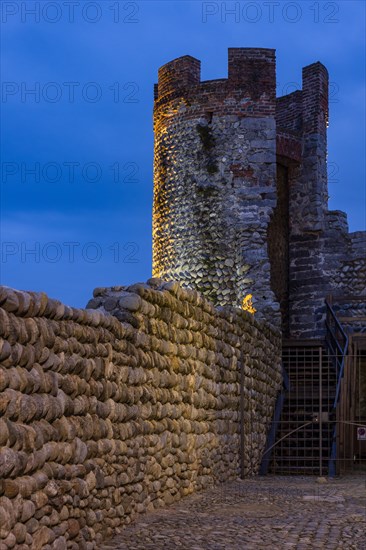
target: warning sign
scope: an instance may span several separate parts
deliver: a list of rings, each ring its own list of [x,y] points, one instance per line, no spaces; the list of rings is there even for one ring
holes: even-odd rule
[[[358,427],[357,430],[357,440],[366,440],[366,427]]]

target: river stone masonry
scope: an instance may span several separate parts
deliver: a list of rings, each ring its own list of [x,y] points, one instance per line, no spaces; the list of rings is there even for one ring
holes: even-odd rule
[[[0,549],[89,550],[99,548],[102,541],[129,523],[139,514],[171,503],[186,495],[238,476],[240,460],[240,371],[243,377],[243,398],[244,474],[251,477],[258,471],[281,380],[281,334],[272,325],[256,320],[250,313],[232,308],[217,309],[196,291],[181,288],[178,283],[151,279],[148,283],[96,290],[87,310],[71,308],[40,293],[24,292],[0,286]]]
[[[182,284],[196,288],[216,304],[240,307],[244,298],[251,293],[259,316],[279,321],[279,306],[270,285],[270,266],[267,249],[267,230],[271,215],[276,204],[276,167],[275,86],[275,65],[274,50],[259,49],[247,50],[229,49],[229,79],[200,82],[200,62],[189,55],[172,61],[159,70],[159,82],[156,89],[154,116],[155,142],[155,160],[153,232],[154,241],[153,274],[163,278],[179,280]]]

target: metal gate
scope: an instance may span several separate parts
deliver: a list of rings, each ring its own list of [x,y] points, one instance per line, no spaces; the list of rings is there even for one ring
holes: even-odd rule
[[[269,432],[260,470],[261,475],[267,473],[268,469],[275,474],[298,474],[327,475],[332,476],[352,471],[366,471],[366,311],[365,296],[334,297],[330,296],[325,301],[326,316],[325,323],[326,334],[324,340],[284,341],[283,348],[284,386],[278,397],[273,422]]]
[[[335,475],[351,471],[366,471],[366,338],[364,334],[352,336],[347,344],[347,354],[343,357],[338,349],[336,354],[331,354],[322,342],[286,342],[283,349],[283,363],[289,379],[289,387],[286,392],[281,414],[272,427],[272,441],[268,441],[264,458],[268,458],[267,454],[271,453],[270,468],[271,473],[282,475]]]
[[[283,364],[289,379],[289,385],[281,415],[277,428],[276,441],[272,454],[271,471],[276,474],[302,474],[323,475],[328,469],[331,453],[334,418],[333,406],[335,397],[336,385],[335,372],[328,357],[320,343],[312,341],[308,343],[287,343],[283,350]]]

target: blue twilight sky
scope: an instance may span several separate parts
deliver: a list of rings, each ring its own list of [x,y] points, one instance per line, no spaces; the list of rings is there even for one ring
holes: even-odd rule
[[[301,67],[319,60],[326,65],[330,73],[331,89],[329,140],[329,208],[347,211],[351,231],[364,229],[365,220],[365,3],[361,1],[271,1],[245,2],[157,1],[9,1],[2,0],[1,5],[2,117],[1,238],[0,283],[26,290],[42,290],[70,305],[84,307],[96,286],[126,284],[146,280],[151,274],[151,230],[153,143],[152,123],[153,89],[158,67],[179,56],[189,54],[202,60],[202,80],[227,77],[227,47],[267,47],[277,49],[278,96],[301,87]]]

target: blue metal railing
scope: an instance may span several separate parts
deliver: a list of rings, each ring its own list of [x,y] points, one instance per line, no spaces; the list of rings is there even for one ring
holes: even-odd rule
[[[326,342],[332,358],[333,358],[334,366],[336,370],[337,380],[337,385],[333,408],[336,408],[339,398],[341,384],[344,372],[345,360],[348,350],[348,338],[332,307],[327,300],[325,301],[326,307]]]
[[[335,396],[333,405],[333,409],[335,416],[339,399],[342,380],[344,372],[345,361],[348,351],[348,337],[337,317],[330,303],[326,299],[325,303],[326,307],[326,343],[332,359],[336,372],[336,377],[337,383]],[[337,423],[335,422],[333,433],[332,444],[329,462],[329,467],[328,472],[330,477],[334,477],[336,473],[337,443],[336,445],[337,429]]]
[[[271,451],[274,446],[276,437],[277,428],[279,424],[285,399],[286,393],[290,388],[290,384],[288,376],[284,366],[282,366],[282,373],[283,379],[281,391],[278,395],[276,402],[274,414],[270,429],[267,437],[266,446],[264,451],[260,468],[259,475],[267,475],[269,467],[271,458]]]

